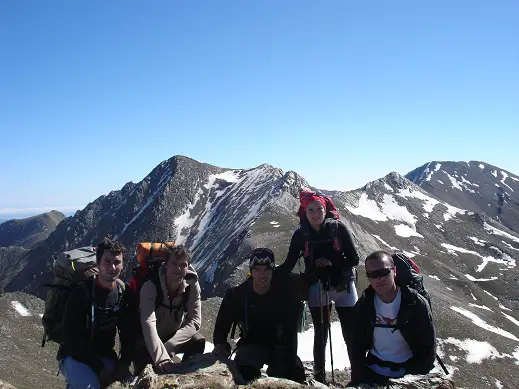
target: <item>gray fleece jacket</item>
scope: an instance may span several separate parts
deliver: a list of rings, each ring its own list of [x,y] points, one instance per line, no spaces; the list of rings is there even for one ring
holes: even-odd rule
[[[197,274],[190,264],[180,292],[170,302],[165,281],[164,266],[159,269],[160,284],[163,292],[163,304],[156,309],[157,288],[152,281],[148,281],[142,286],[140,294],[140,316],[143,334],[147,349],[154,364],[170,359],[175,347],[187,342],[200,330],[201,322],[201,291]],[[183,311],[181,305],[183,293],[188,285],[191,285],[187,302],[187,312]],[[179,307],[173,310],[169,307]]]

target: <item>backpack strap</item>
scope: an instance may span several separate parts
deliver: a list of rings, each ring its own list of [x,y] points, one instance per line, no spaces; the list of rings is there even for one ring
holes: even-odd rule
[[[232,324],[231,333],[231,339],[234,339],[235,337],[236,328],[238,327],[240,330],[240,341],[244,339],[247,335],[248,331],[248,301],[250,293],[252,289],[252,282],[250,280],[250,285],[247,288],[244,301],[244,321],[242,322],[238,321],[234,321]]]
[[[96,275],[94,275],[92,279],[92,284],[91,305],[91,309],[90,307],[91,312],[90,325],[91,326],[90,331],[90,341],[93,342],[94,333],[95,313],[95,293],[96,279]]]
[[[386,328],[393,329],[392,332],[393,333],[397,330],[401,329],[400,328],[400,327],[397,323],[396,325],[384,324],[380,324],[374,323],[373,325],[374,329],[375,327],[382,328]]]
[[[333,242],[334,249],[338,252],[342,251],[341,250],[341,247],[339,237],[338,226],[339,222],[338,220],[333,218],[328,218],[330,219],[326,219],[325,223],[327,224],[329,234]]]

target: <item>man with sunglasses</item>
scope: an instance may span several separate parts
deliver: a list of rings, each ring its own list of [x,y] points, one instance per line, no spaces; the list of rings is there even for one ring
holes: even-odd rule
[[[237,325],[240,330],[240,339],[237,345],[235,360],[238,370],[245,380],[249,382],[261,376],[260,371],[264,364],[268,365],[267,375],[285,378],[300,382],[305,380],[304,369],[297,355],[297,323],[298,303],[288,286],[287,280],[275,271],[275,261],[274,254],[269,248],[259,248],[252,251],[249,264],[250,272],[250,278],[238,286],[228,290],[221,304],[216,321],[213,336],[215,347],[213,353],[219,357],[228,358],[231,354],[231,347],[227,339],[233,325]]]
[[[351,365],[351,385],[366,384],[386,384],[390,378],[400,378],[407,374],[426,374],[433,368],[436,352],[436,335],[430,307],[426,299],[411,288],[404,285],[397,285],[395,281],[396,269],[391,254],[384,251],[377,251],[370,254],[365,261],[366,274],[370,284],[355,306],[355,324]]]

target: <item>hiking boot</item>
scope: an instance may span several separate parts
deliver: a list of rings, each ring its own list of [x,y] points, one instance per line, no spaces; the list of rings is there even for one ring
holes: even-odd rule
[[[327,384],[326,380],[326,376],[324,371],[319,371],[321,372],[315,372],[314,375],[314,379],[319,382],[326,385]]]

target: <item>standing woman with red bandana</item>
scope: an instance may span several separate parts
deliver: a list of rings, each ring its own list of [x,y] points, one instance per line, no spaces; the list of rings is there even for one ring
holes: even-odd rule
[[[353,308],[358,299],[355,283],[355,267],[359,262],[359,256],[354,246],[352,237],[345,225],[338,220],[339,216],[332,201],[329,197],[305,191],[300,193],[300,206],[298,214],[300,218],[300,223],[292,237],[288,254],[284,262],[275,271],[290,273],[300,258],[304,258],[305,267],[304,278],[308,286],[308,302],[314,326],[314,378],[318,381],[325,383],[325,350],[327,342],[331,304],[333,300],[341,325],[342,333],[350,356],[352,351],[351,344],[353,317]]]

